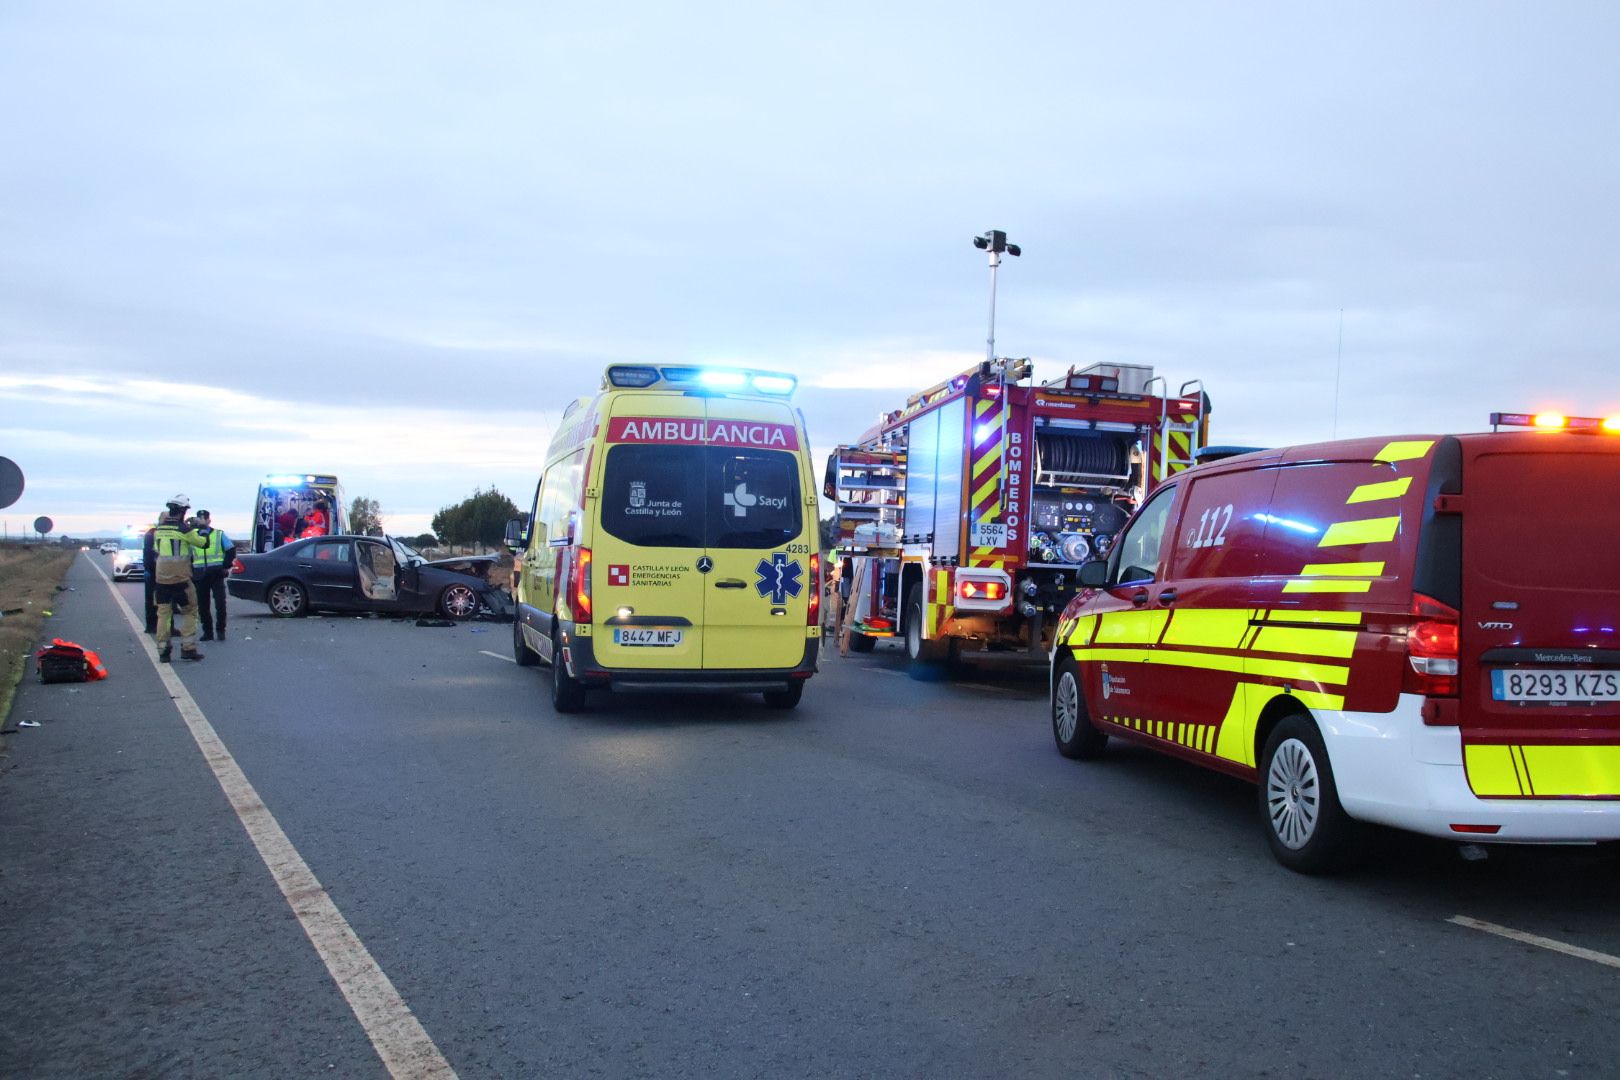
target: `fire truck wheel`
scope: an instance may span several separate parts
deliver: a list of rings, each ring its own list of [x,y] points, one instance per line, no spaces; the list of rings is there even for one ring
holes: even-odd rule
[[[513,648],[514,660],[518,666],[534,666],[538,664],[540,658],[533,650],[528,647],[522,634],[522,615],[515,615],[513,623]]]
[[[586,693],[585,689],[579,681],[568,674],[563,658],[562,644],[554,631],[551,665],[552,673],[552,688],[551,699],[554,710],[560,714],[579,712],[584,706]]]
[[[851,631],[849,642],[850,651],[857,653],[869,653],[873,651],[877,642],[877,638]]]
[[[912,678],[927,681],[938,680],[944,676],[950,654],[949,642],[941,640],[926,640],[922,637],[925,614],[922,583],[914,583],[908,593],[905,624],[905,643],[907,656],[910,662],[908,671]]]
[[[1090,720],[1081,684],[1078,665],[1072,657],[1065,657],[1058,666],[1052,689],[1052,719],[1054,736],[1058,750],[1063,756],[1073,759],[1091,760],[1102,756],[1108,741],[1107,734],[1096,729]]]
[[[1351,866],[1363,840],[1364,827],[1346,814],[1337,797],[1331,764],[1320,734],[1310,717],[1297,713],[1283,719],[1268,736],[1259,766],[1259,797],[1264,829],[1275,857],[1287,868],[1306,874],[1331,873]]]

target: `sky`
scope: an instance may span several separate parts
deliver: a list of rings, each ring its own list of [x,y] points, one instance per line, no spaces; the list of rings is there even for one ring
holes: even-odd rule
[[[1024,249],[998,275],[996,353],[1033,359],[1039,382],[1091,363],[1150,363],[1174,385],[1201,378],[1213,401],[1213,442],[1271,446],[1361,435],[1482,430],[1490,412],[1557,408],[1575,415],[1620,414],[1620,107],[1620,8],[1610,3],[822,3],[77,3],[11,1],[0,6],[0,453],[23,468],[28,489],[0,518],[12,537],[46,514],[62,533],[109,536],[183,491],[229,532],[246,528],[257,483],[267,472],[336,472],[349,494],[378,499],[390,532],[423,532],[436,511],[492,485],[527,507],[556,418],[614,362],[729,363],[793,372],[818,460],[915,391],[974,365],[986,352],[990,274],[971,237],[998,228]]]

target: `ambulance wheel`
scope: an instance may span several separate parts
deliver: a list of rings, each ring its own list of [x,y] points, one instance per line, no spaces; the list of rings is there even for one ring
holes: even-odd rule
[[[850,652],[861,653],[871,653],[874,649],[877,642],[877,638],[851,631],[849,642]]]
[[[923,635],[925,612],[922,583],[918,582],[911,586],[907,598],[904,641],[907,655],[910,662],[908,672],[912,678],[925,681],[936,681],[944,676],[950,656],[950,641],[924,640]]]
[[[266,596],[266,602],[274,616],[285,618],[292,618],[308,614],[309,610],[308,593],[298,581],[285,579],[271,585]]]
[[[802,697],[804,686],[804,680],[793,680],[784,689],[764,692],[763,697],[766,705],[772,708],[787,710],[796,707],[799,703]]]
[[[563,656],[562,644],[554,632],[551,663],[552,675],[552,688],[551,699],[554,710],[559,713],[572,713],[580,711],[584,707],[586,692],[584,686],[576,679],[568,675]]]
[[[522,615],[516,615],[513,621],[513,654],[516,664],[521,667],[536,666],[539,662],[540,658],[533,650],[528,647],[522,633]]]
[[[1337,796],[1331,764],[1319,731],[1308,716],[1296,714],[1284,718],[1268,736],[1259,765],[1259,799],[1265,833],[1276,859],[1290,869],[1307,874],[1333,873],[1351,865],[1363,839],[1364,828],[1345,813]]]
[[[1108,736],[1094,727],[1090,720],[1080,679],[1078,664],[1072,657],[1064,657],[1056,670],[1052,693],[1052,720],[1054,737],[1059,753],[1070,759],[1091,760],[1102,756],[1108,741]]]
[[[437,604],[439,612],[443,617],[455,620],[463,620],[471,617],[477,613],[479,605],[477,594],[468,585],[453,583],[445,588],[440,594]]]

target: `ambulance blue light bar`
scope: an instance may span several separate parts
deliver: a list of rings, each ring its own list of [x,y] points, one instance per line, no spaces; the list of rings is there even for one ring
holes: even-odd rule
[[[1564,430],[1578,432],[1597,432],[1620,433],[1620,415],[1604,418],[1582,417],[1570,417],[1560,413],[1548,411],[1534,414],[1518,413],[1491,413],[1490,420],[1493,430],[1499,427],[1532,427],[1544,430]]]
[[[319,477],[307,474],[273,474],[266,477],[265,484],[271,486],[281,487],[320,483],[335,484],[335,478],[327,477]]]
[[[788,374],[741,368],[703,366],[682,366],[612,365],[605,372],[604,388],[646,388],[664,384],[673,387],[695,387],[710,390],[757,393],[785,397],[793,394],[797,384],[796,378]]]

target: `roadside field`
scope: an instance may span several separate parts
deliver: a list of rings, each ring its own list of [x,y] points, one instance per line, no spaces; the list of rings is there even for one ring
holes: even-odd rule
[[[42,630],[63,576],[79,550],[46,545],[0,544],[0,722],[8,717],[16,686],[29,669],[32,653],[42,641]]]

